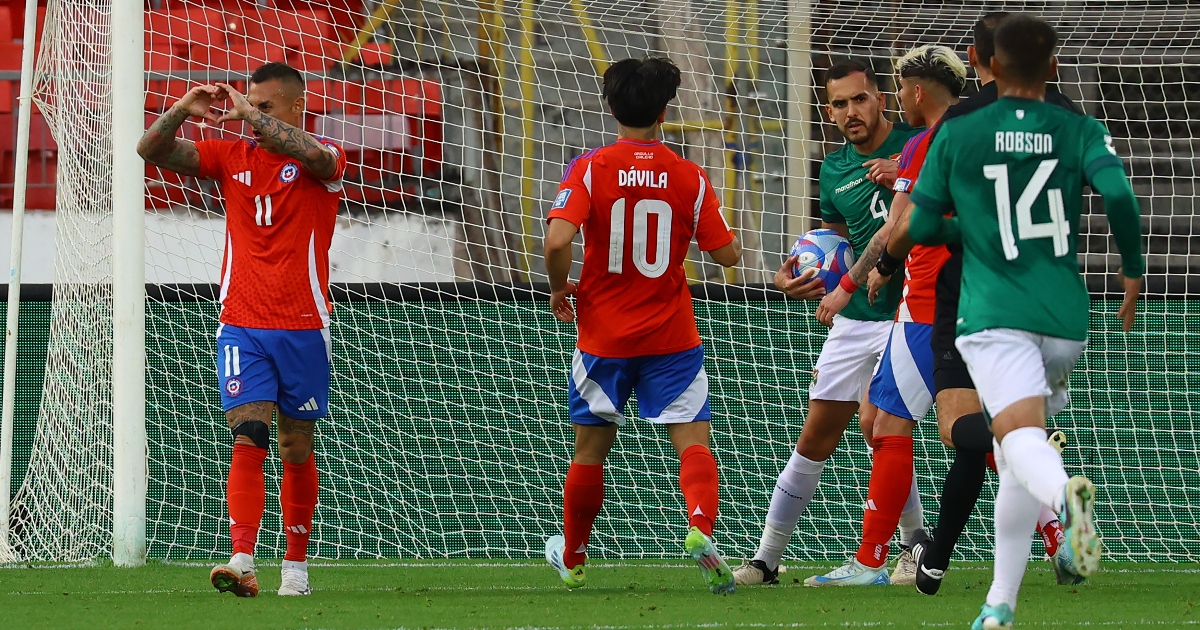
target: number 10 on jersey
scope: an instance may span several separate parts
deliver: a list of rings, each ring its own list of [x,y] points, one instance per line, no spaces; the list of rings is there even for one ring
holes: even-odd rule
[[[670,243],[672,223],[672,208],[668,202],[655,199],[641,199],[634,204],[632,215],[632,248],[631,257],[636,268],[646,278],[656,278],[662,276],[670,265]],[[611,210],[608,267],[609,273],[620,274],[624,272],[623,266],[625,249],[626,198],[621,198],[614,203]],[[656,215],[657,223],[654,238],[656,255],[653,264],[648,260],[650,239],[649,230],[649,219],[650,215]]]

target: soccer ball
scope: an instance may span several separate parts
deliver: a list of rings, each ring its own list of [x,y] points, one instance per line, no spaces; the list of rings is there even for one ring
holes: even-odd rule
[[[838,285],[844,274],[849,272],[855,261],[855,256],[849,241],[832,229],[816,229],[801,235],[792,247],[790,254],[798,257],[794,270],[795,277],[799,277],[807,270],[816,268],[816,277],[822,279],[827,293],[832,292]]]

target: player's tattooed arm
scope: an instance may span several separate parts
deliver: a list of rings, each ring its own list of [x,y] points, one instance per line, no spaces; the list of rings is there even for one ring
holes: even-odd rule
[[[189,115],[188,111],[177,106],[172,106],[147,129],[137,146],[138,153],[146,162],[183,175],[194,176],[199,175],[200,165],[199,152],[193,143],[176,137],[176,132]]]
[[[282,153],[298,160],[305,169],[321,180],[330,180],[337,172],[337,159],[330,149],[316,140],[316,138],[304,130],[267,115],[257,110],[251,110],[245,114],[244,119],[262,134],[264,138]]]

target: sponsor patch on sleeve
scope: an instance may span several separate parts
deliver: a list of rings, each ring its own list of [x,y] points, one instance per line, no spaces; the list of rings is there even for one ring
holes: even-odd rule
[[[571,189],[563,189],[557,196],[552,206],[552,210],[565,208],[567,204],[572,191]]]
[[[893,189],[894,192],[909,193],[912,186],[912,181],[907,178],[897,178],[894,184]]]

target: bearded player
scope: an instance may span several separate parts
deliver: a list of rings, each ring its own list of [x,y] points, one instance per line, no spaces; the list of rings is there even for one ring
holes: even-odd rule
[[[604,462],[625,419],[626,402],[636,391],[640,417],[664,426],[680,458],[679,483],[686,503],[689,527],[683,546],[698,564],[712,593],[732,593],[736,587],[731,571],[711,541],[718,510],[718,468],[709,447],[710,411],[702,342],[697,329],[683,265],[692,239],[716,262],[729,268],[740,260],[741,245],[726,223],[711,184],[702,168],[676,155],[657,138],[669,102],[674,99],[681,80],[679,69],[666,58],[626,59],[612,65],[603,76],[603,96],[618,125],[617,142],[577,157],[569,166],[549,215],[544,250],[551,291],[550,310],[562,322],[576,321],[576,311],[568,297],[575,294],[578,308],[578,340],[569,375],[569,409],[575,432],[574,454],[564,485],[564,531],[546,541],[546,559],[569,588],[584,586],[587,542],[604,498]],[[584,235],[584,259],[578,287],[567,280],[572,261],[572,242],[581,229]]]
[[[858,553],[844,565],[824,575],[809,577],[805,584],[815,586],[889,585],[887,569],[889,543],[900,519],[907,491],[913,486],[913,432],[916,422],[924,418],[933,404],[933,356],[930,343],[934,313],[934,288],[939,270],[949,254],[944,246],[915,248],[907,257],[902,295],[886,349],[870,386],[869,401],[878,408],[871,432],[874,448],[867,504],[863,519],[863,535]],[[880,250],[879,241],[886,242],[900,209],[907,208],[909,191],[921,167],[934,126],[950,106],[957,102],[966,81],[966,68],[951,49],[941,46],[923,46],[913,49],[896,62],[895,71],[900,86],[897,94],[906,122],[915,127],[929,127],[908,141],[899,160],[899,171],[893,187],[894,199],[888,223],[874,235],[872,252]],[[862,281],[874,265],[870,252],[857,261],[850,275]]]
[[[305,82],[300,72],[282,63],[268,63],[251,74],[246,96],[224,83],[194,87],[155,122],[139,142],[138,152],[147,162],[178,173],[218,181],[226,202],[226,242],[221,274],[221,311],[217,337],[217,368],[223,406],[234,441],[227,491],[233,553],[229,562],[215,567],[209,576],[215,588],[244,598],[258,595],[253,553],[265,503],[263,464],[268,452],[272,415],[278,415],[278,447],[284,465],[280,496],[286,543],[279,595],[310,594],[306,555],[318,493],[318,475],[313,450],[314,422],[328,414],[331,352],[328,255],[347,162],[342,150],[334,143],[303,131]],[[219,123],[242,120],[252,128],[253,140],[207,140],[194,143],[174,136],[188,116]],[[220,117],[213,110],[213,103],[227,99],[232,107]]]
[[[861,292],[847,274],[841,286],[822,299],[817,318],[832,327],[819,355],[809,391],[809,410],[796,447],[779,476],[770,503],[760,544],[754,558],[734,570],[739,585],[777,584],[779,562],[803,512],[815,492],[827,459],[832,455],[852,417],[858,412],[869,442],[875,406],[862,402],[872,375],[888,341],[901,290],[899,277],[887,287],[875,304],[868,303],[866,287]],[[886,97],[879,89],[875,73],[868,64],[854,60],[835,64],[826,73],[827,113],[847,141],[844,146],[824,158],[819,177],[822,226],[847,236],[857,256],[861,256],[874,235],[884,224],[892,198],[891,184],[895,177],[893,156],[899,155],[906,141],[918,132],[907,125],[894,125],[885,117]],[[795,257],[789,257],[775,277],[776,285],[792,298],[806,299],[821,297],[820,280],[794,276]],[[922,511],[914,483],[899,495],[905,512],[900,522],[902,544],[909,545],[921,529]],[[912,583],[915,567],[910,560],[897,568],[897,573],[907,576],[899,582]],[[829,311],[832,302],[837,302],[838,315]]]
[[[1079,269],[1076,246],[1085,183],[1100,195],[1121,257],[1125,298],[1118,312],[1126,332],[1133,326],[1143,270],[1138,202],[1107,130],[1098,120],[1046,103],[1046,81],[1055,74],[1057,34],[1049,24],[1033,16],[1017,14],[1000,22],[995,35],[995,54],[990,63],[1000,99],[985,107],[942,124],[912,195],[911,237],[916,243],[930,245],[961,240],[964,252],[956,344],[969,370],[991,424],[1000,483],[995,502],[994,577],[983,608],[972,627],[976,630],[1011,628],[1020,586],[1030,554],[1029,534],[1043,505],[1059,513],[1066,535],[1056,562],[1061,570],[1084,578],[1098,571],[1102,548],[1094,521],[1095,485],[1084,477],[1067,478],[1059,453],[1045,441],[1045,421],[1068,405],[1069,376],[1087,344],[1090,300]]]

